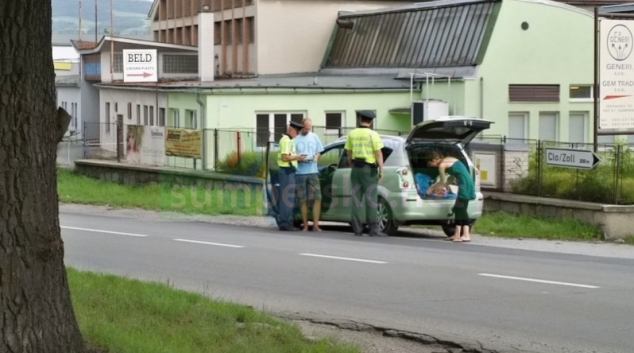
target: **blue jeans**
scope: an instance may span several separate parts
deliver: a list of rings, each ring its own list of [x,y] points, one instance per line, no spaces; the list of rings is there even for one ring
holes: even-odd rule
[[[296,214],[296,208],[297,202],[296,193],[297,195],[296,173],[294,168],[280,168],[278,174],[279,180],[278,201],[277,199],[278,209],[278,213],[276,219],[277,224],[279,228],[293,226],[293,222]]]

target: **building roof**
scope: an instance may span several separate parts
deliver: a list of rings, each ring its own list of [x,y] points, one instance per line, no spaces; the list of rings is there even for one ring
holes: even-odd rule
[[[370,11],[341,13],[338,20],[335,37],[325,63],[324,68],[426,68],[474,66],[480,63],[482,54],[486,48],[487,39],[495,20],[494,13],[500,0],[441,0]]]
[[[150,40],[135,39],[135,38],[106,35],[108,36],[103,36],[96,46],[94,42],[80,42],[72,39],[71,42],[79,54],[88,54],[99,53],[105,46],[109,51],[110,42],[114,42],[115,46],[115,50],[121,50],[123,47],[128,48],[142,48],[171,49],[185,51],[198,51],[197,47],[164,43]]]
[[[223,79],[209,82],[193,81],[181,81],[158,83],[128,83],[118,82],[97,84],[96,87],[128,89],[153,90],[159,89],[164,90],[223,90],[246,89],[250,90],[289,89],[316,90],[372,90],[376,89],[387,90],[410,90],[410,80],[396,80],[393,74],[385,75],[348,75],[344,77],[337,75],[327,75],[316,73],[305,73],[292,75],[263,75],[254,78],[240,79]]]

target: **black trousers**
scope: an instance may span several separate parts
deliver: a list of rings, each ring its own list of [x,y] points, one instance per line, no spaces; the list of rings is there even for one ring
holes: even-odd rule
[[[351,172],[352,201],[351,206],[351,222],[353,230],[356,234],[362,233],[364,223],[368,224],[370,228],[371,233],[379,231],[378,216],[378,183],[377,179],[378,173],[378,168],[367,165],[362,167],[353,166]]]
[[[458,226],[467,226],[470,222],[467,210],[468,208],[469,200],[463,199],[458,198],[453,208],[455,216],[455,224]]]

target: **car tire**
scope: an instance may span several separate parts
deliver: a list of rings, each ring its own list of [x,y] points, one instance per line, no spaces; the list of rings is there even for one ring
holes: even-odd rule
[[[384,233],[390,236],[396,235],[398,231],[398,226],[394,220],[393,213],[388,203],[385,199],[381,198],[379,200],[379,206],[377,210],[378,214],[379,225],[379,229]]]
[[[451,223],[450,224],[442,225],[442,229],[446,236],[449,237],[453,236],[455,233],[455,228],[456,228],[455,224]]]
[[[442,225],[442,229],[446,236],[449,237],[453,236],[455,234],[455,230],[456,226],[454,223],[450,223],[448,224]],[[471,220],[469,224],[470,230],[472,229],[476,221],[475,220]]]

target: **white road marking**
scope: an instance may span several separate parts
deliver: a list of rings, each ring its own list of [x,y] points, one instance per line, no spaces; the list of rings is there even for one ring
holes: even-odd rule
[[[218,246],[236,248],[244,248],[244,246],[227,244],[217,243],[209,242],[199,241],[184,239],[173,239],[176,241],[194,243],[201,244]]]
[[[560,285],[594,289],[600,288],[599,286],[580,284],[571,283],[554,281],[543,280],[527,278],[508,276],[491,274],[483,273],[477,274],[482,276],[498,278],[516,280],[534,282],[540,283]]]
[[[332,256],[315,254],[305,253],[300,253],[300,255],[305,256],[316,257],[334,259],[344,260],[351,261],[363,262],[381,264],[387,264],[387,262],[371,260],[353,258],[343,257]]]
[[[74,227],[64,226],[60,226],[60,228],[67,229],[77,230],[89,232],[112,234],[131,236],[138,237],[147,237],[148,235],[139,234],[122,232],[111,231],[103,230],[93,229]]]

